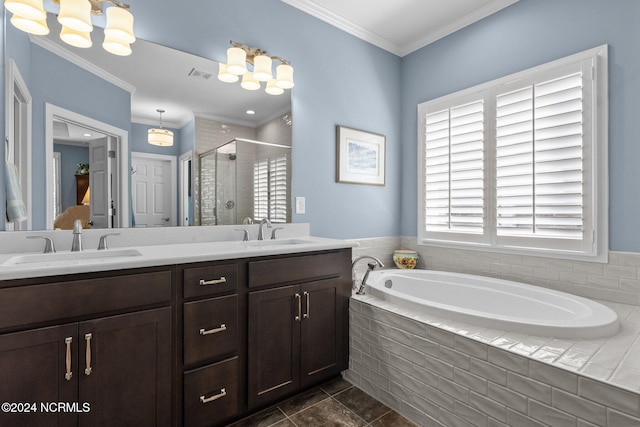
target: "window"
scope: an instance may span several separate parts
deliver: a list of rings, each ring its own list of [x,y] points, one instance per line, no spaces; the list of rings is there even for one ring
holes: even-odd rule
[[[563,255],[569,258],[604,258],[608,249],[607,230],[607,128],[606,45],[460,92],[419,105],[419,198],[418,238],[420,244],[474,247],[511,252]]]
[[[259,221],[263,218],[268,218],[273,223],[286,223],[287,219],[287,202],[288,198],[287,179],[287,156],[284,154],[276,157],[258,160],[254,164],[254,220]]]

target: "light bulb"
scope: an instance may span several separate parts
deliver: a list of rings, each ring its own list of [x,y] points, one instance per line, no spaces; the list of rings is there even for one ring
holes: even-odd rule
[[[233,74],[238,75],[243,75],[247,72],[246,63],[246,52],[240,48],[232,47],[227,50],[227,71]]]
[[[60,24],[77,32],[90,33],[93,29],[90,17],[91,9],[91,3],[87,0],[60,0],[60,11],[58,17]]]
[[[268,81],[273,78],[271,69],[272,67],[272,60],[269,56],[263,55],[259,55],[254,58],[254,67],[253,74],[255,79],[259,81]]]
[[[136,39],[133,30],[134,17],[129,10],[115,6],[107,8],[106,12],[107,20],[104,32],[111,40],[120,41],[121,43],[132,44]]]
[[[248,72],[244,74],[242,79],[241,86],[242,87],[247,90],[256,90],[260,89],[260,82],[254,78],[253,74],[252,72]]]

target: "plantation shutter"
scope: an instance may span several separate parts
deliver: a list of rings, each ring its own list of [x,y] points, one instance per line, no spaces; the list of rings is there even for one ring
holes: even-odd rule
[[[285,223],[287,219],[287,203],[288,199],[287,176],[287,156],[283,155],[270,159],[262,159],[254,163],[254,220],[259,221],[263,218],[268,218],[271,222],[278,223]]]
[[[275,223],[285,223],[287,219],[287,161],[287,155],[283,155],[270,160],[270,175],[269,190],[270,192],[269,205],[270,220]]]
[[[266,158],[265,160],[260,160],[254,163],[254,220],[259,221],[263,218],[268,218],[268,162]]]
[[[477,100],[468,103],[429,113],[425,117],[424,159],[425,187],[425,228],[427,232],[453,232],[482,234],[484,226],[484,100]]]
[[[496,206],[497,234],[505,236],[533,236],[581,239],[583,235],[583,79],[581,70],[499,94],[496,98]]]

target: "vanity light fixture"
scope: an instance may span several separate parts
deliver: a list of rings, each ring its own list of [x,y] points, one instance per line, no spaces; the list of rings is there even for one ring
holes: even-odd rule
[[[231,83],[237,82],[242,75],[241,86],[248,90],[258,90],[261,86],[261,82],[266,82],[265,88],[265,92],[272,95],[279,95],[284,93],[284,89],[290,89],[294,87],[293,74],[293,68],[288,61],[281,57],[268,55],[266,51],[235,42],[230,40],[232,47],[227,50],[227,63],[219,63],[219,70],[218,77],[220,81]],[[276,69],[276,73],[275,78],[272,72],[273,60],[280,62]],[[247,63],[253,66],[253,71],[248,70]]]
[[[160,114],[160,124],[159,128],[148,128],[148,143],[152,145],[161,146],[173,146],[173,137],[174,135],[172,131],[162,127],[162,114],[166,111],[162,109],[155,110]]]
[[[106,25],[104,31],[105,38],[102,45],[104,49],[115,55],[126,56],[132,53],[130,45],[136,40],[133,30],[134,17],[129,10],[130,6],[122,3],[118,0],[52,0],[53,3],[59,4],[58,20],[62,27],[60,38],[66,43],[78,48],[89,48],[92,44],[90,34],[93,30],[91,15],[103,15],[102,3],[109,3],[113,6],[106,8]],[[13,14],[10,21],[15,27],[30,34],[45,35],[50,32],[46,22],[47,13],[44,7],[44,0],[5,0],[4,7]]]

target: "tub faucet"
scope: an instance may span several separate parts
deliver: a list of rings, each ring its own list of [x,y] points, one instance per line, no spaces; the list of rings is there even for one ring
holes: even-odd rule
[[[73,233],[73,238],[71,250],[73,252],[77,251],[81,251],[83,250],[82,245],[82,241],[81,237],[82,233],[82,224],[80,219],[76,219],[74,222]]]
[[[263,227],[266,223],[267,227],[268,228],[272,228],[272,226],[271,221],[267,218],[263,218],[261,221],[259,226],[259,230],[257,240],[264,240],[264,236]]]
[[[365,255],[356,258],[352,263],[352,277],[354,277],[353,284],[353,289],[356,289],[355,271],[354,269],[357,262],[363,259],[370,259],[376,262],[374,263],[368,263],[368,268],[359,287],[358,286],[356,294],[360,295],[364,294],[365,285],[369,275],[371,271],[372,271],[377,267],[384,268],[384,265],[381,260],[373,256]]]

